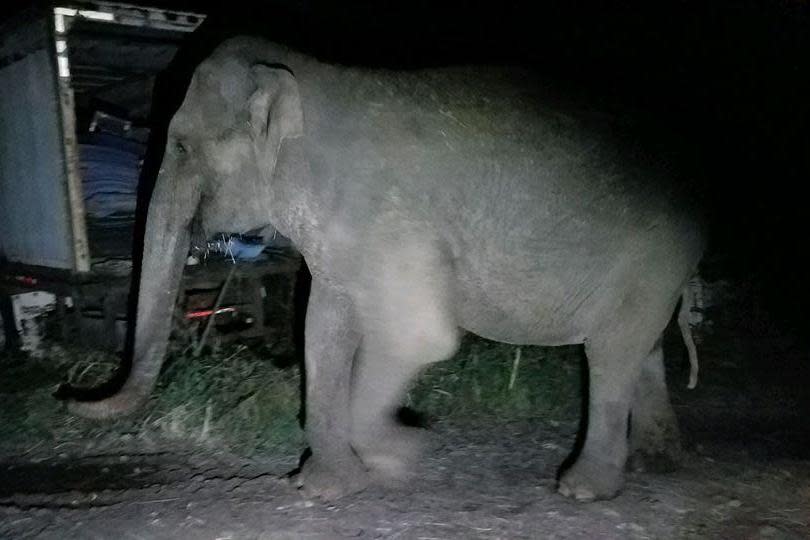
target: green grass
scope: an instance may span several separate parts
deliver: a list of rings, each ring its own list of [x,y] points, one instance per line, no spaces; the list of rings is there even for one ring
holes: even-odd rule
[[[86,420],[69,415],[64,405],[50,396],[60,381],[68,380],[79,385],[91,386],[108,378],[119,361],[112,355],[90,350],[51,348],[51,353],[39,360],[18,356],[0,356],[0,376],[6,382],[0,392],[0,436],[4,446],[27,446],[94,441],[97,446],[127,438],[176,441],[226,449],[245,455],[295,454],[305,446],[303,433],[299,426],[300,380],[297,368],[278,369],[269,354],[240,345],[217,347],[197,359],[180,350],[170,354],[150,402],[132,417],[104,422]],[[429,367],[409,392],[405,404],[434,420],[469,421],[502,421],[541,417],[551,421],[577,417],[579,380],[576,353],[570,348],[515,347],[468,336],[455,358]]]
[[[270,360],[242,346],[216,349],[201,358],[174,356],[162,375],[153,402],[154,409],[147,423],[170,436],[204,442],[214,442],[244,453],[282,451],[303,445],[303,433],[299,426],[300,394],[300,381],[298,369],[278,369]]]
[[[243,346],[220,347],[197,359],[176,351],[167,361],[156,389],[147,405],[130,417],[102,422],[82,419],[69,414],[64,405],[53,398],[52,394],[58,384],[66,379],[79,386],[91,386],[107,379],[119,362],[113,355],[79,349],[53,349],[45,359],[6,356],[0,359],[0,372],[7,383],[0,394],[0,432],[4,445],[23,446],[43,441],[54,443],[91,440],[113,442],[120,436],[188,442],[247,454],[262,453],[297,452],[303,445],[303,434],[299,427],[299,377],[296,369],[283,370],[274,366],[270,359]]]
[[[460,420],[496,419],[511,420],[534,418],[560,420],[577,416],[579,406],[579,369],[577,349],[572,347],[522,347],[488,341],[474,336],[466,336],[457,354],[450,360],[430,366],[420,377],[418,382],[408,394],[407,405],[434,418]]]

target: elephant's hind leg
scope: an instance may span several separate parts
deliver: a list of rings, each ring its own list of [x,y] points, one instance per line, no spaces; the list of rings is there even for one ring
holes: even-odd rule
[[[429,244],[397,243],[397,251],[379,256],[370,270],[374,272],[364,289],[361,312],[363,335],[359,360],[355,368],[352,401],[352,444],[366,465],[382,479],[400,479],[406,475],[413,460],[418,457],[428,434],[425,430],[403,426],[397,422],[396,415],[409,384],[424,366],[450,357],[457,350],[459,333],[452,315],[448,281],[450,269],[438,251]]]
[[[353,404],[353,417],[354,425],[352,443],[355,450],[376,478],[385,482],[393,480],[405,480],[413,465],[429,444],[429,432],[423,429],[403,425],[397,421],[397,413],[409,384],[419,372],[421,365],[409,359],[383,353],[383,347],[373,346],[363,353],[357,370]]]
[[[589,397],[587,430],[582,450],[573,465],[562,473],[558,488],[561,494],[584,501],[614,497],[623,486],[623,472],[628,453],[628,420],[633,392],[642,361],[648,351],[628,350],[622,346],[621,340],[611,339],[599,339],[586,343],[589,374]]]
[[[588,427],[581,452],[576,461],[560,478],[559,490],[562,494],[582,500],[603,499],[617,495],[623,484],[624,471],[630,448],[628,442],[631,407],[645,407],[638,397],[639,384],[655,382],[649,395],[640,398],[666,399],[660,345],[661,336],[677,304],[678,294],[665,294],[667,282],[659,280],[649,280],[656,286],[652,289],[641,289],[628,292],[620,303],[613,308],[604,310],[611,316],[602,318],[603,325],[596,329],[585,345],[589,371]],[[650,434],[651,427],[648,423],[658,421],[668,414],[663,407],[656,411],[648,411],[650,416],[640,415],[637,419],[640,438]],[[680,286],[673,286],[671,291],[681,291]]]
[[[679,430],[677,420],[669,398],[666,382],[661,340],[660,339],[643,364],[634,395],[631,412],[630,445],[630,466],[635,470],[665,472],[676,468],[681,459],[681,447]]]

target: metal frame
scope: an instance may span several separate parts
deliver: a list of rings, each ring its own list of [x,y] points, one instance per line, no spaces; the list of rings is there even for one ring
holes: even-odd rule
[[[59,3],[59,7],[54,8],[54,15],[61,15],[67,19],[74,17],[122,25],[188,32],[194,31],[205,19],[205,15],[198,13],[140,6],[115,2],[97,2],[87,3],[67,0]]]
[[[73,250],[67,262],[77,274],[91,271],[91,255],[88,242],[81,174],[79,169],[75,103],[68,56],[70,26],[75,19],[83,19],[119,25],[139,27],[178,32],[192,32],[206,19],[204,15],[196,13],[138,6],[113,2],[89,2],[71,0],[63,2],[48,2],[28,9],[0,25],[0,68],[22,59],[37,51],[44,50],[52,62],[54,93],[57,98],[57,130],[61,138],[61,155],[64,173],[57,181],[63,191],[67,208],[68,248]],[[32,36],[27,42],[28,35],[15,35],[14,39],[3,39],[4,35],[20,25],[32,21],[41,21],[47,35]]]
[[[56,293],[61,302],[68,296],[80,303],[84,287],[101,287],[105,289],[122,288],[128,290],[129,277],[101,275],[91,271],[81,176],[78,161],[78,146],[75,125],[76,119],[74,98],[68,58],[68,35],[71,23],[77,18],[105,22],[113,24],[179,32],[192,32],[206,19],[203,14],[138,6],[112,2],[85,2],[68,0],[64,2],[55,2],[30,8],[0,25],[0,67],[6,66],[44,48],[52,63],[53,83],[59,100],[57,116],[60,123],[58,130],[62,138],[64,177],[58,181],[63,184],[70,215],[71,236],[73,247],[73,269],[54,268],[0,260],[0,308],[9,308],[9,295],[28,290],[40,289]],[[41,20],[48,30],[46,35],[27,42],[22,39],[4,40],[5,31],[30,20]],[[4,323],[14,325],[13,317],[4,317]],[[7,346],[14,343],[14,335],[7,337]]]
[[[110,2],[85,2],[68,0],[26,10],[15,18],[0,25],[0,33],[25,20],[42,20],[48,31],[47,35],[27,43],[16,40],[12,43],[0,38],[0,68],[45,48],[52,63],[54,77],[52,81],[59,100],[57,113],[64,168],[64,176],[58,181],[62,183],[69,208],[74,269],[54,268],[0,260],[0,307],[9,308],[8,297],[18,292],[38,289],[55,293],[60,301],[59,308],[63,311],[65,297],[73,298],[77,315],[80,311],[84,289],[129,290],[129,277],[98,274],[91,271],[81,174],[79,169],[75,103],[68,58],[68,43],[70,26],[75,19],[85,19],[113,24],[179,32],[193,32],[206,18],[200,14]],[[14,335],[8,337],[7,345],[13,345]],[[4,318],[4,322],[13,325],[13,318]]]
[[[78,141],[76,135],[75,103],[68,66],[66,34],[69,27],[64,20],[64,16],[56,13],[58,7],[50,17],[52,23],[54,48],[52,49],[57,67],[57,84],[60,110],[67,197],[69,202],[71,232],[73,245],[74,269],[78,272],[90,272],[90,256],[87,236],[84,201],[82,194],[82,182],[79,166]]]
[[[78,146],[75,126],[76,122],[74,93],[72,88],[68,55],[68,33],[74,19],[85,19],[113,24],[189,32],[193,31],[201,24],[205,17],[199,14],[166,10],[107,2],[93,3],[91,7],[82,3],[68,2],[53,8],[52,15],[54,38],[54,50],[58,73],[58,90],[61,111],[65,170],[67,182],[67,194],[70,208],[74,258],[74,267],[77,272],[89,272],[91,267],[91,256],[88,243],[84,202],[82,194],[82,179],[79,169]]]

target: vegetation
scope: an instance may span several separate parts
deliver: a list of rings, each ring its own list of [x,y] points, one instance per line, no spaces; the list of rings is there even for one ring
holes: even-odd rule
[[[0,432],[5,445],[28,447],[45,441],[55,444],[83,441],[101,445],[127,439],[178,441],[231,450],[241,454],[299,453],[304,443],[300,423],[300,380],[298,368],[278,368],[271,353],[242,345],[218,346],[199,358],[183,350],[172,351],[150,403],[132,417],[108,422],[89,421],[72,416],[51,394],[64,379],[88,387],[108,378],[119,362],[115,356],[101,352],[53,347],[43,360],[17,355],[0,355],[0,367],[5,383],[0,392]],[[578,410],[579,370],[575,348],[517,347],[495,343],[469,336],[454,359],[429,367],[407,396],[406,405],[432,419],[460,422],[485,418],[508,420],[542,417],[552,421],[576,416]]]
[[[457,421],[487,417],[496,417],[503,420],[534,418],[559,420],[578,415],[580,382],[579,373],[579,349],[575,347],[520,347],[489,341],[473,336],[467,336],[457,354],[450,360],[431,366],[422,374],[414,388],[409,392],[406,405],[435,419],[451,419]]]

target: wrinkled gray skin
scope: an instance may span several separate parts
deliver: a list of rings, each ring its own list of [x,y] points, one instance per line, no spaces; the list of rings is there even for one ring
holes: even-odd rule
[[[271,224],[294,241],[314,276],[306,323],[306,433],[313,453],[298,478],[306,492],[329,499],[364,487],[370,479],[403,478],[420,445],[419,431],[397,426],[393,417],[408,384],[423,367],[455,353],[463,329],[503,343],[556,345],[584,343],[590,370],[589,423],[583,448],[576,462],[560,477],[559,492],[583,500],[615,496],[630,451],[669,458],[677,456],[678,434],[664,379],[660,338],[704,249],[698,225],[661,180],[611,149],[571,118],[546,108],[531,73],[516,68],[466,67],[412,71],[368,70],[329,65],[263,40],[240,38],[227,42],[198,67],[182,106],[171,122],[165,159],[149,209],[132,374],[119,394],[103,401],[72,404],[77,413],[100,418],[128,412],[144,401],[154,385],[165,351],[193,216],[199,211],[206,231],[245,231]]]

